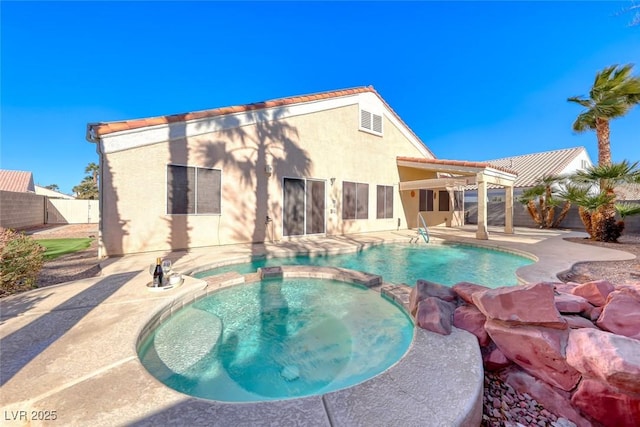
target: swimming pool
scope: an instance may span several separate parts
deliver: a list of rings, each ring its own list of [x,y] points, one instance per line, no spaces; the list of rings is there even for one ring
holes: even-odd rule
[[[516,270],[522,266],[533,264],[533,260],[515,254],[468,245],[454,244],[441,244],[415,245],[398,243],[374,246],[354,253],[331,255],[305,255],[280,258],[258,258],[246,263],[225,266],[198,272],[191,275],[197,278],[201,278],[230,271],[234,271],[244,274],[255,272],[257,268],[284,265],[304,264],[305,265],[341,267],[381,275],[385,282],[400,284],[404,283],[413,286],[419,278],[449,286],[465,281],[479,284],[492,288],[517,284]]]
[[[332,280],[294,278],[266,280],[222,289],[186,306],[157,327],[139,346],[139,357],[148,371],[165,384],[183,393],[208,399],[232,402],[275,400],[321,394],[351,386],[379,374],[400,359],[410,346],[413,336],[413,322],[399,306],[366,287]]]

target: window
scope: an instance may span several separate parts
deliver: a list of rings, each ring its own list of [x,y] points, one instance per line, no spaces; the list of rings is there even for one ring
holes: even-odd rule
[[[421,189],[419,193],[419,211],[433,211],[433,203],[434,195],[433,190],[427,190]]]
[[[349,182],[344,181],[343,184],[343,195],[342,199],[343,207],[343,219],[368,219],[368,184]]]
[[[450,209],[450,202],[449,195],[448,191],[444,190],[439,190],[438,195],[439,203],[439,211],[442,212],[448,212]]]
[[[216,169],[205,168],[175,165],[167,165],[167,214],[221,214],[221,171]]]
[[[380,219],[393,218],[393,186],[387,186],[377,185],[377,218]]]
[[[382,126],[382,116],[365,110],[360,109],[360,130],[365,130],[382,136],[383,131]]]

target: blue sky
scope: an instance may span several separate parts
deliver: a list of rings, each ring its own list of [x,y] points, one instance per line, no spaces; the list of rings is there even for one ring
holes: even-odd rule
[[[439,159],[483,160],[584,145],[594,161],[597,157],[595,132],[575,135],[570,128],[581,107],[567,102],[567,97],[587,94],[597,71],[611,64],[637,63],[633,73],[640,76],[640,26],[629,27],[633,14],[619,14],[631,1],[533,2],[245,2],[0,2],[1,34],[1,169],[32,171],[37,185],[57,184],[66,194],[82,180],[87,163],[99,161],[94,145],[85,140],[85,124],[187,112],[371,84]],[[610,123],[613,160],[640,160],[640,106],[628,115]]]

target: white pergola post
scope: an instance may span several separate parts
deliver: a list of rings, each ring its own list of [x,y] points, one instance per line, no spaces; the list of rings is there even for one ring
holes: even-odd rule
[[[480,240],[488,240],[487,223],[487,184],[483,173],[477,173],[478,195],[478,201],[477,224],[476,238]]]
[[[513,221],[513,203],[514,189],[513,185],[505,186],[505,225],[504,232],[507,234],[514,234]]]

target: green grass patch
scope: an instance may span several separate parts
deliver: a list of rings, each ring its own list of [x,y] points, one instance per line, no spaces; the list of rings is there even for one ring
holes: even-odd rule
[[[51,260],[66,254],[72,253],[83,250],[89,247],[93,239],[89,238],[68,238],[64,239],[40,239],[36,242],[45,248],[44,256],[45,260]]]

